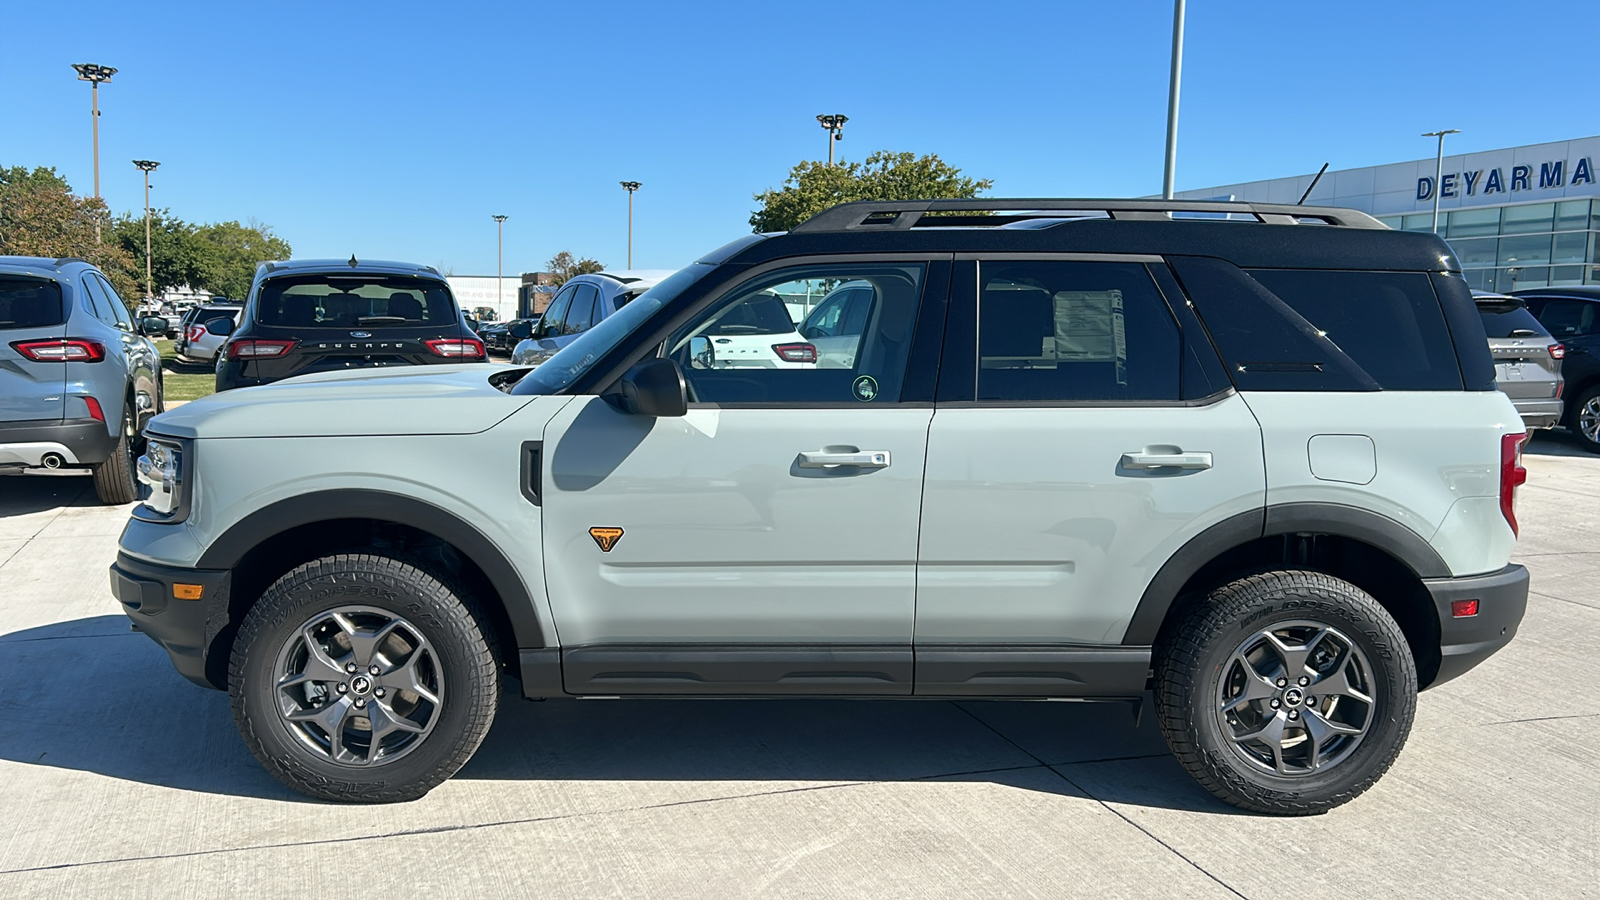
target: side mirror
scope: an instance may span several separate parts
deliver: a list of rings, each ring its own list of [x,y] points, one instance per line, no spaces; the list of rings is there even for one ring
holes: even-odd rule
[[[654,417],[683,417],[687,411],[687,385],[677,363],[667,358],[652,358],[633,366],[621,378],[618,392],[621,407],[626,411],[635,414]]]
[[[519,341],[529,339],[532,334],[532,328],[531,324],[525,321],[519,321],[510,326],[508,330],[509,337]]]
[[[695,336],[689,340],[689,360],[691,368],[700,369],[710,369],[714,367],[715,359],[715,349],[709,337],[702,336]]]
[[[166,320],[160,317],[148,316],[141,319],[139,325],[141,333],[146,336],[164,336],[168,329],[168,324]]]
[[[209,334],[226,337],[232,333],[235,327],[235,322],[230,318],[220,317],[206,321],[205,328]]]

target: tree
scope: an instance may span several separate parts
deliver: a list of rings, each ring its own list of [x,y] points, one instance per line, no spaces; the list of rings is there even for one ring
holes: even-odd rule
[[[37,167],[32,170],[18,167],[0,167],[0,255],[21,255],[53,258],[74,257],[84,259],[100,268],[126,302],[143,295],[143,291],[134,275],[134,259],[113,239],[96,241],[95,224],[98,220],[108,228],[113,226],[103,200],[74,195],[68,183],[51,168]]]
[[[154,293],[159,294],[168,289],[188,286],[205,288],[215,264],[214,247],[199,237],[196,226],[172,216],[169,209],[151,212],[150,226],[151,268]],[[112,229],[113,238],[133,259],[137,278],[143,290],[145,264],[145,218],[130,212],[117,217]]]
[[[247,224],[231,221],[200,226],[196,231],[197,239],[207,245],[210,255],[209,267],[200,286],[216,294],[241,300],[247,295],[259,262],[288,259],[292,252],[289,244],[274,234],[270,226],[252,219]]]
[[[763,205],[750,216],[750,224],[755,232],[788,231],[823,210],[840,203],[862,200],[897,200],[959,198],[973,198],[993,186],[992,180],[962,177],[960,170],[945,163],[934,153],[919,157],[910,152],[898,153],[884,150],[874,153],[862,163],[842,163],[831,166],[820,162],[801,162],[793,168],[780,189],[771,189],[755,194],[754,199]]]
[[[555,285],[559,286],[575,275],[603,272],[605,268],[604,264],[591,258],[584,257],[575,259],[570,252],[563,250],[546,262],[546,269],[555,276]]]

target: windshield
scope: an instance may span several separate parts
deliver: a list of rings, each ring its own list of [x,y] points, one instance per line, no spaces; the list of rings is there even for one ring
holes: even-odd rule
[[[510,392],[516,395],[535,395],[556,393],[568,387],[602,358],[626,341],[629,336],[663,307],[689,287],[716,269],[713,265],[693,264],[665,279],[589,330],[584,332],[548,360],[528,373]]]
[[[458,314],[448,286],[440,281],[409,276],[373,274],[315,274],[278,277],[262,284],[256,312],[256,321],[269,326],[346,328],[357,327],[407,327],[448,325],[458,323]]]

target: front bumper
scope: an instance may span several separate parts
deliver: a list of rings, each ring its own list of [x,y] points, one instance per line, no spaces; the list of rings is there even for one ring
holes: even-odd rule
[[[1529,576],[1525,566],[1509,565],[1499,571],[1483,575],[1427,580],[1423,582],[1435,602],[1441,629],[1441,660],[1438,673],[1430,686],[1441,684],[1466,672],[1505,646],[1515,635],[1525,612],[1529,585]],[[1452,602],[1463,600],[1478,600],[1478,610],[1476,616],[1457,618],[1452,614]]]
[[[1559,399],[1540,399],[1538,400],[1514,400],[1514,405],[1527,428],[1553,427],[1559,423],[1562,415],[1564,403]]]
[[[227,621],[231,575],[230,570],[204,570],[151,564],[120,553],[110,570],[111,590],[136,629],[148,635],[167,651],[176,669],[188,680],[205,687],[225,689],[221,670],[214,673],[216,682],[207,674],[207,652],[212,641]],[[175,597],[174,584],[201,586],[201,597],[197,600],[182,600]]]
[[[115,445],[115,440],[106,424],[96,419],[69,419],[0,423],[0,467],[18,466],[40,467],[49,453],[60,454],[67,465],[77,466],[97,465],[109,458]]]

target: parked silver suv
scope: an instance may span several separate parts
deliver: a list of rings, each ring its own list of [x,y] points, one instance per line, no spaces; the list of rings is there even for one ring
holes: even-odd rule
[[[116,504],[138,500],[133,461],[142,447],[142,432],[149,419],[163,409],[160,359],[153,342],[135,330],[128,308],[99,270],[82,260],[0,256],[0,474],[82,467],[93,471],[96,493],[102,502]],[[165,324],[152,319],[157,330]]]
[[[1562,420],[1563,390],[1562,365],[1567,349],[1531,314],[1522,298],[1474,290],[1474,298],[1483,321],[1495,367],[1498,388],[1511,398],[1526,427],[1530,429],[1555,427]]]
[[[292,787],[321,798],[373,802],[417,798],[461,768],[488,732],[507,676],[530,698],[728,695],[1143,701],[1149,691],[1173,754],[1208,791],[1245,809],[1278,814],[1320,813],[1361,794],[1391,766],[1411,729],[1420,690],[1461,675],[1513,639],[1527,602],[1527,570],[1511,564],[1524,425],[1496,383],[1483,326],[1450,247],[1433,235],[1389,231],[1364,213],[1322,208],[1166,201],[966,200],[853,203],[830,209],[785,235],[748,235],[667,278],[531,369],[449,366],[322,373],[188,404],[156,419],[142,472],[151,493],[124,531],[111,583],[129,616],[193,682],[229,691],[240,732],[263,765]],[[779,298],[849,289],[860,323],[853,346],[829,350],[835,366],[722,366],[716,337]]]

